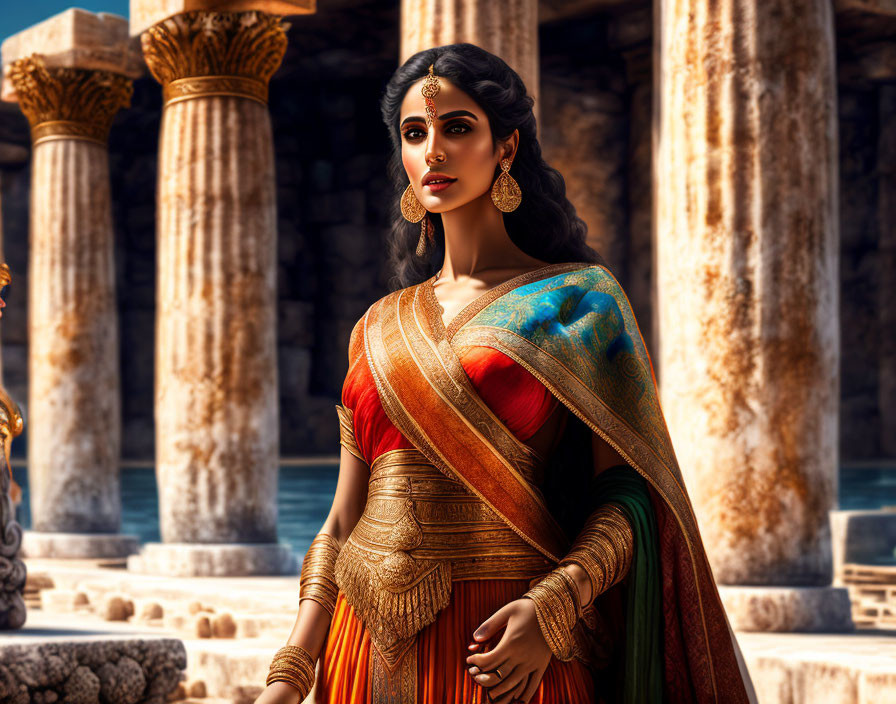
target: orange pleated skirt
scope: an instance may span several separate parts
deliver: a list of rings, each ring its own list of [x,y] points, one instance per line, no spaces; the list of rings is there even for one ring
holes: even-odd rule
[[[450,603],[437,616],[436,621],[421,631],[417,639],[417,696],[415,704],[487,704],[489,700],[485,689],[476,683],[469,674],[466,663],[473,632],[499,608],[518,598],[528,590],[528,582],[524,580],[484,580],[480,581],[458,581],[453,584]],[[316,689],[316,704],[370,704],[370,695],[368,668],[371,644],[368,633],[340,590],[318,674]],[[531,702],[535,704],[592,704],[597,701],[592,675],[585,666],[575,660],[563,662],[553,657]]]

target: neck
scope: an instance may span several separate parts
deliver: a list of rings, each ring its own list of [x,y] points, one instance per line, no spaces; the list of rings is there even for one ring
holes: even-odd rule
[[[517,266],[526,266],[538,261],[526,254],[513,243],[504,225],[502,213],[496,208],[487,190],[482,196],[456,209],[441,213],[441,217],[445,235],[445,253],[439,279],[457,280],[460,276],[470,277],[483,270],[510,268]]]

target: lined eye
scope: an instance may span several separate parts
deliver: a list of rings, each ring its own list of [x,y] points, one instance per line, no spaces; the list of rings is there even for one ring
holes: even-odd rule
[[[449,124],[445,129],[446,133],[455,135],[462,134],[472,131],[472,128],[464,122],[455,122]],[[412,127],[403,132],[404,138],[409,141],[414,141],[426,137],[426,131],[416,127]]]

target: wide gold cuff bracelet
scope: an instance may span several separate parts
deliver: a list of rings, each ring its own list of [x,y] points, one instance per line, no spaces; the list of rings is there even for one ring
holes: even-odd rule
[[[608,503],[599,507],[590,515],[566,556],[560,562],[560,566],[573,563],[579,565],[588,575],[591,585],[591,597],[583,607],[587,607],[595,598],[625,577],[631,565],[634,549],[634,535],[630,524],[621,507],[613,503]]]
[[[332,617],[334,611],[338,593],[338,589],[335,579],[335,562],[340,550],[338,542],[330,535],[323,533],[319,533],[312,542],[303,560],[300,578],[300,604],[303,599],[311,599],[322,605]]]
[[[582,613],[579,597],[578,589],[573,579],[564,568],[558,567],[530,589],[523,597],[532,599],[535,604],[536,614],[540,629],[553,655],[562,661],[571,660],[575,653],[575,641],[573,630]]]

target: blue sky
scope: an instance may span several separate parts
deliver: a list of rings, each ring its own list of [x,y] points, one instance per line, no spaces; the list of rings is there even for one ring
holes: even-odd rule
[[[119,15],[128,18],[129,0],[77,0],[66,2],[55,0],[0,0],[0,42],[26,28],[63,11],[71,7],[78,7],[93,12],[106,12]]]

